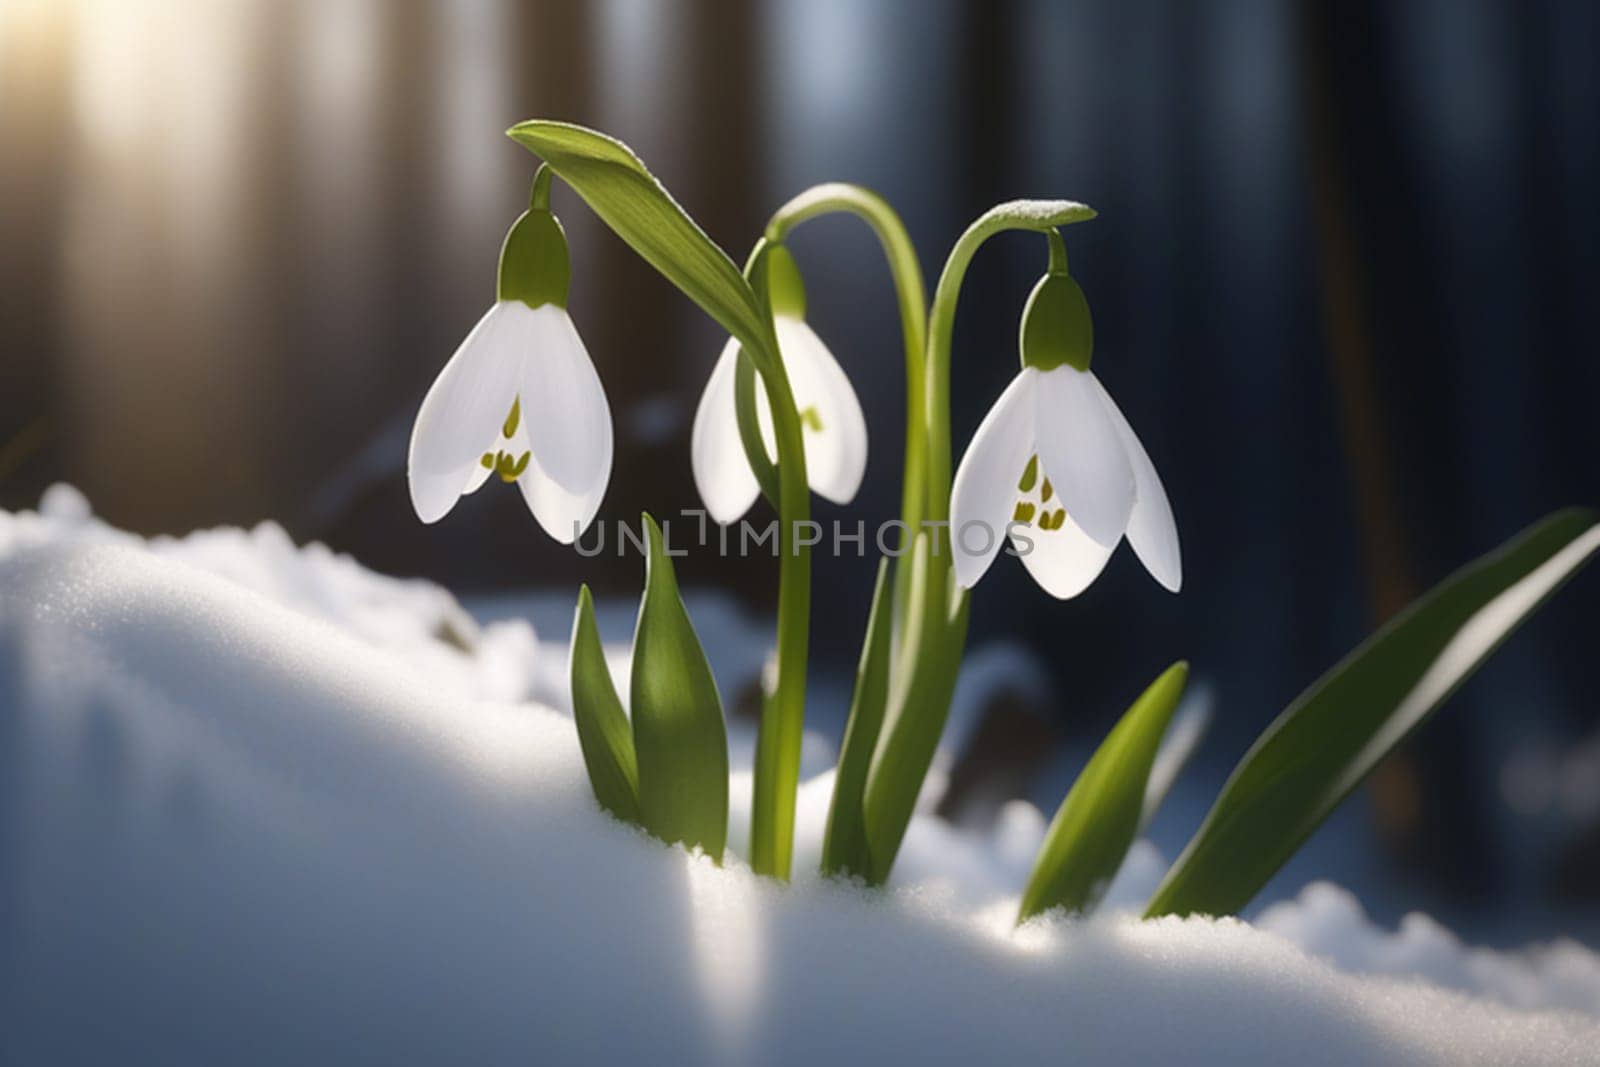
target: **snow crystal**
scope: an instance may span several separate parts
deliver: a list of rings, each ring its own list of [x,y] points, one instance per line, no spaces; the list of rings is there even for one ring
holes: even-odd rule
[[[1600,1043],[1595,956],[1575,944],[1514,958],[1465,949],[1428,920],[1410,920],[1392,937],[1372,929],[1353,900],[1320,886],[1252,925],[1233,920],[1047,920],[1012,929],[1016,894],[1045,822],[1028,804],[1011,804],[986,839],[919,815],[907,840],[902,886],[881,894],[807,875],[788,888],[662,845],[604,816],[591,800],[570,719],[541,704],[503,699],[477,669],[484,641],[458,648],[436,626],[454,601],[426,587],[383,579],[317,549],[294,550],[273,526],[148,544],[95,527],[70,497],[54,493],[41,514],[0,518],[0,1062],[226,1062],[726,1062],[1128,1062],[1329,1063],[1592,1062]],[[1109,899],[1134,904],[1160,874],[1161,858],[1141,841]],[[825,773],[802,788],[800,863],[810,868],[830,783]],[[358,604],[412,615],[380,627]]]

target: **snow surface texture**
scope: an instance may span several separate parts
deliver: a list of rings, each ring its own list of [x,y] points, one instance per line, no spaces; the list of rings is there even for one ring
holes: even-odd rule
[[[591,800],[570,721],[558,711],[502,694],[537,689],[539,673],[564,668],[564,639],[541,645],[513,626],[461,653],[441,621],[470,628],[446,593],[381,578],[315,547],[296,551],[273,526],[146,544],[105,530],[69,490],[53,490],[42,515],[0,515],[0,1063],[972,1062],[1594,1062],[1600,1045],[1600,962],[1576,944],[1511,955],[1468,950],[1420,915],[1392,935],[1370,927],[1354,900],[1326,885],[1268,910],[1257,927],[1231,920],[1042,922],[1014,932],[1008,920],[1044,819],[1027,804],[1010,805],[993,837],[979,841],[925,815],[912,827],[901,887],[885,895],[808,878],[786,888],[660,845],[602,815]],[[1137,903],[1161,872],[1160,856],[1141,845],[1113,889],[1113,900]],[[814,859],[828,781],[805,785],[800,868]],[[1475,998],[1408,976],[1419,974],[1482,994]]]

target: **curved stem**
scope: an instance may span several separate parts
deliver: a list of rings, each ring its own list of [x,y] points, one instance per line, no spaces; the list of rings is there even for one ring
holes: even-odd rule
[[[786,880],[790,877],[803,726],[810,604],[811,560],[809,547],[797,539],[802,527],[809,519],[809,491],[804,464],[802,428],[774,336],[768,354],[757,363],[773,415],[773,426],[778,455],[780,567],[776,643],[776,680],[763,702],[754,772],[752,817],[751,866],[756,872]]]
[[[769,455],[761,432],[756,403],[755,385],[758,372],[756,360],[742,342],[735,370],[735,410],[741,444],[761,492],[776,512],[780,509],[779,485],[776,465]],[[762,280],[756,277],[763,252],[769,243],[764,237],[757,241],[745,263],[742,274],[746,282],[754,286]],[[771,346],[776,359],[781,363],[781,355],[773,332]],[[770,301],[764,292],[759,294],[764,305],[769,307],[768,317],[770,326]]]
[[[549,211],[552,181],[555,173],[547,162],[541,162],[533,180],[530,191],[530,210],[537,211]]]
[[[776,464],[770,459],[761,433],[756,404],[756,384],[758,373],[755,361],[741,345],[735,368],[735,410],[741,446],[756,478],[762,495],[776,511],[779,507],[780,496]]]
[[[950,253],[937,285],[930,317],[927,359],[926,419],[929,427],[928,512],[934,520],[947,520],[951,480],[951,457],[949,431],[949,368],[955,316],[960,290],[974,254],[991,236],[1014,229],[1055,235],[1051,256],[1058,244],[1064,262],[1065,250],[1056,228],[1061,225],[1093,218],[1096,212],[1084,205],[1065,201],[1013,201],[996,206],[974,222],[962,235]],[[948,557],[948,531],[941,528],[937,556]]]
[[[747,264],[745,274],[761,297],[768,296],[756,275],[764,245],[782,243],[795,226],[824,215],[842,213],[854,215],[869,224],[884,252],[895,288],[905,350],[907,401],[901,519],[906,524],[900,549],[907,552],[927,510],[927,427],[925,422],[926,290],[920,265],[903,221],[884,198],[862,187],[845,183],[828,183],[808,189],[778,208]],[[781,865],[780,877],[786,876],[792,845],[793,806],[798,780],[799,715],[787,716],[781,706],[785,584],[780,584],[779,683],[763,709],[761,734],[758,740],[752,825],[752,864],[759,873],[766,871],[769,849]],[[771,468],[756,432],[752,381],[745,370],[735,388],[745,449],[765,491],[771,496]],[[913,567],[901,567],[896,570],[895,615],[904,620],[912,591]],[[775,411],[780,405],[795,413],[785,377],[781,384],[768,380],[768,397]],[[781,441],[778,477],[780,498],[784,484]],[[781,357],[774,379],[782,378]],[[785,532],[791,536],[794,531],[785,520]],[[807,557],[806,583],[809,590],[809,561]]]
[[[913,635],[902,657],[909,669],[896,681],[868,777],[865,819],[872,868],[867,880],[878,885],[887,879],[945,724],[965,635],[969,598],[953,581],[948,523],[951,480],[949,373],[955,316],[962,282],[976,252],[994,234],[1014,229],[1053,234],[1057,226],[1094,217],[1094,212],[1083,205],[1064,201],[1015,201],[992,208],[967,228],[952,250],[937,285],[930,314],[925,365],[926,380],[924,417],[927,430],[927,512],[930,536],[917,542],[908,628]]]
[[[851,214],[867,222],[883,249],[895,288],[904,344],[907,399],[901,517],[906,526],[900,547],[905,552],[926,511],[926,427],[924,421],[926,302],[924,278],[914,248],[903,223],[888,201],[868,188],[846,183],[824,183],[806,190],[781,206],[767,223],[766,238],[781,243],[795,227],[811,219],[838,213]],[[909,568],[898,569],[896,602],[903,610],[899,574],[909,574]]]
[[[753,381],[742,356],[736,388],[742,444],[770,500],[776,485],[775,507],[779,517],[778,550],[780,558],[775,677],[771,691],[764,693],[754,766],[750,861],[754,872],[786,880],[790,877],[804,719],[805,677],[809,637],[811,567],[810,548],[797,537],[809,518],[809,489],[805,465],[802,427],[772,322],[762,251],[766,242],[761,241],[753,253],[744,272],[766,313],[760,348],[745,346],[749,367],[759,374],[770,408],[778,460],[775,467],[767,457],[756,422]]]
[[[1068,274],[1069,270],[1066,250],[1064,241],[1058,229],[1052,228],[1046,234],[1049,244],[1048,272],[1052,274]]]
[[[916,541],[926,507],[927,428],[925,422],[926,295],[921,267],[903,222],[886,200],[869,190],[842,182],[813,187],[781,206],[769,222],[762,245],[783,243],[793,228],[809,220],[831,214],[852,214],[866,222],[883,248],[895,289],[905,350],[906,401],[900,554],[905,555]],[[918,571],[907,558],[894,567],[892,602],[882,603],[886,570],[880,567],[872,618],[862,654],[862,675],[858,680],[830,807],[823,852],[823,871],[872,878],[873,866],[867,851],[863,813],[865,787],[887,700],[887,689],[900,656],[905,655],[904,673],[915,673],[914,650],[921,646],[908,623]],[[742,417],[752,407],[749,384],[739,402]]]

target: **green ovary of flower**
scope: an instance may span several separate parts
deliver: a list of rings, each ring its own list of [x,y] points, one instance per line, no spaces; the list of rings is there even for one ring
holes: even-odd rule
[[[1068,274],[1052,270],[1040,279],[1029,298],[1022,320],[1020,346],[1022,366],[1047,371],[1066,365],[1083,372],[1089,370],[1093,348],[1093,332],[1092,319],[1082,290]]]

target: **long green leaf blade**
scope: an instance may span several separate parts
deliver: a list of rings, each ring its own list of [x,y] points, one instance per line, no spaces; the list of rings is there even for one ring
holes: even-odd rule
[[[1210,723],[1211,711],[1209,693],[1197,700],[1197,694],[1190,690],[1189,698],[1175,711],[1149,773],[1140,817],[1139,832],[1143,832],[1153,819],[1191,758],[1196,753]]]
[[[626,144],[596,131],[569,123],[533,119],[510,128],[507,135],[542,158],[586,202],[605,223],[650,264],[741,341],[760,350],[766,322],[759,302],[730,258],[679,205]]]
[[[1152,899],[1146,915],[1207,913],[1222,916],[1242,909],[1339,803],[1398,744],[1412,733],[1513,631],[1584,564],[1600,544],[1595,514],[1574,508],[1550,515],[1495,551],[1462,568],[1393,619],[1296,699],[1266,730],[1233,772],[1209,814]]]
[[[885,713],[888,695],[892,644],[893,606],[888,597],[890,562],[887,557],[880,561],[850,708],[825,829],[821,865],[823,874],[869,877],[871,869],[865,829],[864,796],[868,772]]]
[[[571,641],[570,668],[574,718],[590,782],[598,803],[619,819],[639,824],[638,773],[632,729],[613,684],[595,622],[592,599],[587,584],[580,587]]]
[[[936,565],[931,534],[926,529],[915,536],[909,562],[914,571],[907,615],[910,621],[899,660],[910,668],[892,680],[886,713],[868,775],[864,801],[865,825],[871,869],[867,881],[875,885],[886,883],[907,830],[946,721],[958,673],[969,613],[966,590],[952,589],[953,571]],[[939,594],[932,588],[933,582],[946,582],[945,598],[929,603]],[[950,604],[948,613],[938,610],[940,604]]]
[[[649,547],[645,590],[635,631],[631,684],[631,704],[634,743],[637,755],[640,811],[644,828],[667,842],[698,846],[719,863],[725,846],[728,812],[729,768],[726,732],[720,699],[713,675],[680,595],[658,525],[647,515],[643,516]]]
[[[1023,895],[1018,916],[1018,923],[1056,907],[1082,913],[1093,909],[1119,869],[1140,828],[1148,779],[1163,737],[1187,682],[1188,665],[1181,661],[1168,668],[1138,698],[1099,747],[1073,785],[1053,819]]]

